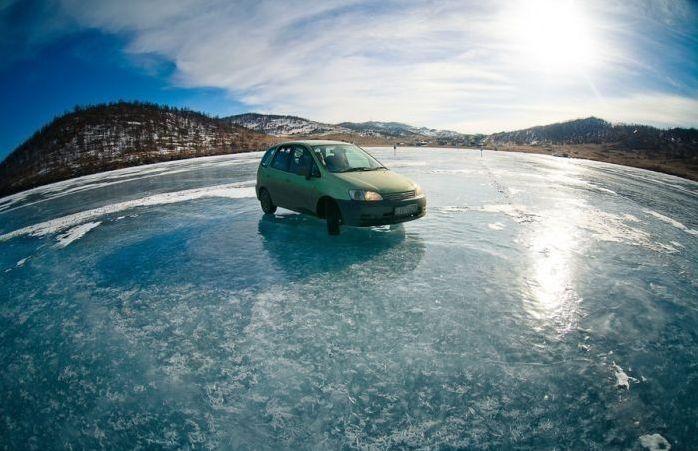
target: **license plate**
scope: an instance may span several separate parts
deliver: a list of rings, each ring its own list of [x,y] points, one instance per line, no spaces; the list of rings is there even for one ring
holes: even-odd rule
[[[394,211],[395,216],[404,216],[413,214],[417,212],[418,210],[418,205],[416,204],[412,204],[404,206],[396,207]]]

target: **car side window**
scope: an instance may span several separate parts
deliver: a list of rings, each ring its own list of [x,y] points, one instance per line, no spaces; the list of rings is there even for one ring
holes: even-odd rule
[[[290,164],[289,171],[295,174],[302,175],[304,170],[307,168],[310,168],[313,161],[311,156],[307,150],[299,146],[293,146],[291,149],[291,159]]]
[[[261,166],[266,167],[269,165],[274,155],[276,148],[272,147],[272,148],[268,149],[264,155],[261,161]]]
[[[290,148],[286,147],[278,149],[272,162],[271,166],[272,168],[284,171],[288,171],[288,167],[290,151]]]

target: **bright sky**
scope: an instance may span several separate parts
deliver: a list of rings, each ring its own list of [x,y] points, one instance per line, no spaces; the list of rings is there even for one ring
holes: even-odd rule
[[[296,115],[326,122],[384,120],[472,133],[510,130],[593,115],[615,122],[645,123],[662,127],[698,125],[698,5],[688,0],[641,0],[397,1],[307,0],[303,1],[155,0],[0,0],[0,159],[46,122],[77,104],[89,104],[120,99],[153,101],[223,115],[251,111]]]

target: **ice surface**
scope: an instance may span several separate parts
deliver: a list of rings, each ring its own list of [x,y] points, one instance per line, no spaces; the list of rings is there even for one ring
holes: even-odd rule
[[[276,215],[262,215],[252,184],[260,154],[197,159],[126,169],[62,182],[0,200],[0,365],[0,449],[46,448],[386,449],[424,448],[493,449],[635,449],[646,431],[658,431],[677,448],[695,448],[698,302],[698,237],[686,230],[698,230],[698,184],[659,174],[589,161],[474,150],[372,149],[381,162],[421,184],[430,202],[425,218],[402,225],[360,229],[344,227],[339,237],[329,237],[321,220],[279,209]],[[63,249],[54,244],[86,234]]]

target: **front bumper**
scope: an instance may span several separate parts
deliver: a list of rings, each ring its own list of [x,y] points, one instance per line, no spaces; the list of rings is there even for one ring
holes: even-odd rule
[[[426,213],[426,197],[423,195],[413,198],[399,201],[389,201],[389,200],[377,201],[337,200],[342,216],[342,224],[352,226],[373,226],[399,223],[414,220],[423,217]],[[408,215],[395,215],[395,208],[407,206],[413,204],[417,204],[417,209],[415,213]]]

